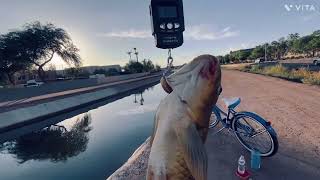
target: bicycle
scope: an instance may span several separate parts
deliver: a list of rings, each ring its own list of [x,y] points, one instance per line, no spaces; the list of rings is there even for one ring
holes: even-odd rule
[[[227,129],[232,131],[242,146],[243,145],[250,152],[254,151],[259,152],[261,157],[268,157],[272,156],[277,153],[278,149],[278,144],[277,135],[270,122],[264,119],[258,115],[252,112],[238,112],[234,109],[240,104],[241,100],[240,98],[234,98],[230,99],[223,99],[229,112],[225,112],[217,106],[217,105],[213,107],[209,126],[211,129],[217,126],[220,121],[222,123],[223,127],[216,132],[216,135],[224,129]],[[267,143],[269,145],[260,147],[260,143]],[[261,139],[265,137],[267,139]]]

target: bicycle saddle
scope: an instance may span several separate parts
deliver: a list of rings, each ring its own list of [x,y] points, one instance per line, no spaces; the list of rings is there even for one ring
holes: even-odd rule
[[[227,107],[227,108],[231,109],[229,108],[233,109],[239,105],[241,101],[242,100],[238,97],[233,97],[235,98],[224,98],[222,99],[225,104]]]

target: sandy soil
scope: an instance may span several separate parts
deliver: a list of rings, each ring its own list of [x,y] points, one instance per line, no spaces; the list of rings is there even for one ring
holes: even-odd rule
[[[222,97],[241,97],[242,101],[238,110],[252,111],[257,113],[268,120],[271,121],[278,134],[279,144],[279,153],[285,156],[297,159],[313,166],[320,167],[320,87],[291,82],[276,78],[230,70],[223,70],[222,80],[223,90]],[[222,104],[220,99],[218,104]]]

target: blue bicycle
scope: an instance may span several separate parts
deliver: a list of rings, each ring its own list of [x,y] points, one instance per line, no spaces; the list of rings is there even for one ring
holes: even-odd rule
[[[229,99],[223,99],[229,112],[225,112],[217,106],[214,107],[210,118],[210,123],[209,128],[213,128],[217,126],[220,121],[222,124],[222,128],[215,133],[218,133],[224,129],[232,131],[240,143],[250,152],[254,151],[258,151],[262,157],[268,157],[272,156],[277,153],[278,148],[278,144],[277,135],[274,129],[272,128],[271,123],[265,120],[257,114],[250,112],[236,112],[234,109],[240,104],[241,100],[240,98],[233,98]]]

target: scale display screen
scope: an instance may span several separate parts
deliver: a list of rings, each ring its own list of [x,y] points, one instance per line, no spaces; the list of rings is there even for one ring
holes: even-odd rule
[[[158,14],[160,18],[177,18],[178,14],[177,12],[177,8],[174,6],[159,6],[158,9]]]

